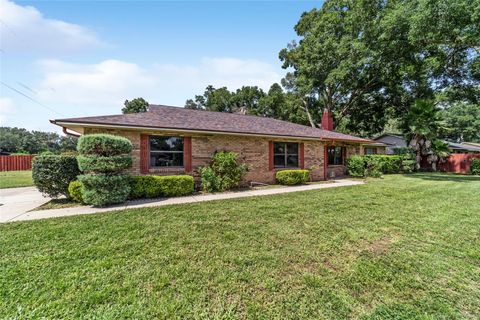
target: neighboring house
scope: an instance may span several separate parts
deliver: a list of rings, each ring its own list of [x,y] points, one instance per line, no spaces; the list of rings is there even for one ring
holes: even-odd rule
[[[148,112],[140,113],[50,120],[52,123],[80,134],[108,133],[127,137],[133,143],[133,165],[130,172],[135,175],[146,174],[168,175],[185,173],[195,175],[198,167],[207,165],[215,152],[223,150],[233,151],[239,154],[239,160],[249,166],[245,181],[250,182],[274,183],[275,179],[275,172],[284,169],[308,169],[311,173],[311,180],[316,181],[346,174],[345,160],[353,154],[363,154],[364,145],[374,143],[370,140],[327,130],[319,129],[270,118],[227,113],[202,111],[168,106],[151,105]],[[322,120],[323,127],[333,129],[333,118],[326,112]]]
[[[386,145],[385,150],[385,154],[395,154],[394,150],[400,148],[404,148],[408,146],[408,143],[407,143],[402,135],[385,133],[373,139],[375,142],[382,143]]]

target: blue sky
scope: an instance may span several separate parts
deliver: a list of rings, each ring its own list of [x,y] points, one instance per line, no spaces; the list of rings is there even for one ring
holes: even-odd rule
[[[321,1],[206,2],[154,1],[145,2],[81,1],[13,1],[0,0],[1,62],[0,111],[0,125],[52,131],[57,129],[47,121],[56,118],[119,113],[124,100],[140,96],[153,103],[183,106],[185,100],[202,92],[206,85],[227,86],[231,91],[242,85],[257,85],[266,90],[274,82],[279,81],[284,74],[277,53],[296,37],[293,28],[303,12],[321,6]],[[35,102],[6,86],[6,85],[32,98]]]

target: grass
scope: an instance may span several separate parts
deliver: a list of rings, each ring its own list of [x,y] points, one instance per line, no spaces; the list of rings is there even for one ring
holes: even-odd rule
[[[58,209],[76,207],[81,206],[81,204],[74,201],[70,199],[62,198],[58,199],[53,199],[30,211],[44,210],[53,209]]]
[[[0,225],[0,318],[44,318],[228,319],[479,319],[480,313],[480,178],[439,174],[418,174],[409,176],[393,175],[374,180],[365,185],[294,193],[279,195],[150,208],[134,209],[87,216],[80,216]]]
[[[0,172],[0,189],[9,188],[20,187],[33,186],[32,173],[31,171],[7,171],[3,172]]]

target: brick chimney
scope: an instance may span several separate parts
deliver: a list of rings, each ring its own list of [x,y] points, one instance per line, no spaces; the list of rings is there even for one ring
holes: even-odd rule
[[[324,109],[324,110],[321,121],[321,127],[322,129],[331,131],[334,130],[334,126],[333,117],[332,113],[326,109]]]

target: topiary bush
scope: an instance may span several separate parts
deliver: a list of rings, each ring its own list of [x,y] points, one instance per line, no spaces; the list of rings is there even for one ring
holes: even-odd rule
[[[83,197],[82,184],[80,181],[76,180],[69,183],[68,190],[70,197],[70,198],[79,203],[83,203]]]
[[[214,154],[211,162],[209,166],[199,168],[198,171],[201,177],[202,189],[207,192],[225,191],[233,188],[239,185],[248,169],[246,165],[237,163],[238,154],[233,152],[222,151]]]
[[[132,160],[129,154],[132,149],[132,145],[130,141],[123,137],[105,134],[92,134],[81,136],[78,141],[77,148],[79,154],[78,159],[80,167],[84,174],[79,176],[79,180],[82,184],[82,195],[84,203],[100,206],[111,204],[124,202],[128,197],[130,193],[130,176],[123,171],[131,166]]]
[[[118,155],[129,154],[132,150],[132,145],[130,141],[126,138],[119,136],[112,135],[108,134],[90,134],[81,136],[78,140],[77,147],[77,151],[82,155],[87,155],[102,156],[109,157]]]
[[[123,174],[104,174],[98,173],[96,174],[85,174],[78,177],[83,187],[83,191],[82,196],[84,203],[90,204],[96,206],[103,206],[109,204],[122,203],[127,199],[130,193],[130,176]]]
[[[128,155],[121,155],[108,157],[102,156],[82,156],[77,156],[78,165],[80,170],[84,172],[92,171],[107,172],[114,172],[123,170],[131,167],[132,163],[132,157]]]
[[[307,170],[282,170],[277,172],[276,173],[276,179],[279,184],[286,185],[294,185],[305,184],[308,180],[309,182],[309,171]]]
[[[472,160],[470,169],[471,173],[471,174],[476,175],[480,175],[480,158],[475,158],[473,159]]]
[[[70,182],[74,181],[80,173],[76,159],[74,156],[54,155],[40,155],[35,157],[34,158],[32,164],[32,176],[34,184],[41,193],[52,198],[57,198],[61,196],[65,196],[69,199],[70,195],[68,189]]]
[[[174,176],[137,176],[131,177],[130,186],[131,189],[130,194],[131,199],[153,198],[162,197],[170,197],[183,196],[191,194],[194,192],[194,180],[192,176],[186,175],[178,175]]]

